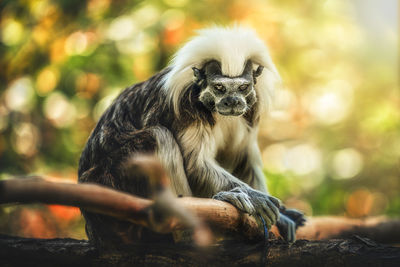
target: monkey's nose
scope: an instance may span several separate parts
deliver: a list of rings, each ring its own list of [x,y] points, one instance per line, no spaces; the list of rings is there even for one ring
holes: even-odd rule
[[[239,98],[237,97],[227,96],[229,97],[227,97],[222,100],[222,104],[227,107],[232,107],[236,106],[239,102]]]

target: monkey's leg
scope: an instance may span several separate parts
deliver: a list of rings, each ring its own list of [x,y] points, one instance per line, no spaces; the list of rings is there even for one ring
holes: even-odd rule
[[[170,131],[164,127],[159,126],[151,128],[154,137],[157,142],[156,151],[155,155],[161,163],[167,172],[170,179],[170,184],[172,192],[178,197],[187,196],[193,196],[190,188],[188,182],[184,168],[183,158],[179,147]],[[173,237],[175,242],[187,242],[192,240],[192,231],[188,230],[173,231]]]
[[[153,153],[160,161],[169,175],[171,187],[172,191],[177,195],[190,196],[191,192],[184,170],[182,156],[178,146],[171,133],[165,127],[154,127],[134,132],[128,136],[124,145],[115,150],[109,152],[106,157],[102,161],[96,162],[96,166],[84,172],[80,178],[80,181],[98,183],[139,196],[146,198],[152,197],[152,190],[149,182],[146,176],[125,173],[123,166],[128,159],[136,153]],[[101,247],[117,246],[122,243],[143,242],[172,242],[172,235],[166,235],[154,233],[146,228],[130,223],[117,220],[113,218],[83,211],[83,214],[87,222],[86,227],[89,238]]]
[[[150,128],[153,138],[157,141],[156,151],[155,155],[167,172],[170,179],[170,185],[173,192],[177,197],[186,196],[193,196],[185,173],[183,160],[181,152],[179,147],[170,131],[164,127],[160,126]]]

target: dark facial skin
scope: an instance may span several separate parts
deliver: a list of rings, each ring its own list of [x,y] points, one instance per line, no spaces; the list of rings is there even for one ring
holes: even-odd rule
[[[244,114],[248,110],[249,110],[256,101],[256,93],[254,87],[256,80],[255,78],[261,74],[262,70],[261,66],[255,71],[252,70],[253,65],[250,60],[247,61],[243,72],[240,76],[234,77],[229,77],[222,74],[221,71],[220,63],[214,60],[206,63],[202,70],[193,67],[195,77],[197,78],[197,82],[202,88],[200,96],[200,100],[210,111],[218,113],[225,116],[239,116]]]

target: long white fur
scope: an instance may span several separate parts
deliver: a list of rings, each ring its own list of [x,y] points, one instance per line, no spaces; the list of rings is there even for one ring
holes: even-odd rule
[[[264,66],[264,70],[257,80],[256,88],[258,100],[262,109],[267,107],[275,85],[280,81],[280,77],[276,68],[272,61],[268,51],[262,40],[258,38],[255,32],[248,28],[237,26],[228,28],[222,27],[215,27],[198,31],[198,35],[183,46],[175,55],[170,65],[171,70],[165,77],[163,81],[164,85],[164,89],[168,99],[168,103],[172,104],[176,115],[179,115],[179,105],[183,90],[192,82],[194,77],[192,67],[200,68],[208,61],[213,59],[221,62],[222,74],[232,77],[239,76],[243,72],[246,61],[250,59],[255,64]]]

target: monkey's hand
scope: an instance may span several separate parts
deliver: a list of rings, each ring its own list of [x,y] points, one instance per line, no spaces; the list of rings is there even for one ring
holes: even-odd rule
[[[229,191],[222,191],[213,196],[213,198],[218,200],[225,201],[233,205],[240,210],[244,212],[248,213],[252,215],[257,215],[261,216],[264,220],[268,229],[270,229],[272,225],[276,223],[279,218],[279,214],[280,202],[277,198],[273,197],[259,191],[250,188],[237,187]]]

